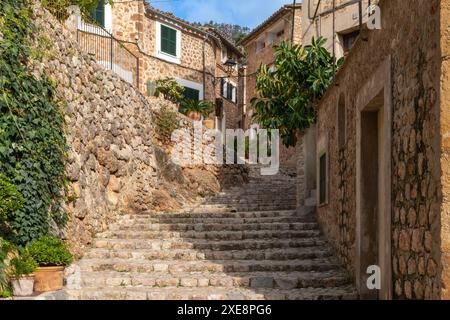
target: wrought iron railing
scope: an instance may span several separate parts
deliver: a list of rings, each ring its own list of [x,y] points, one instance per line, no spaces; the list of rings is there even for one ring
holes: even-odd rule
[[[104,28],[91,21],[85,22],[86,19],[79,18],[77,28],[77,41],[84,51],[94,56],[98,63],[111,70],[126,81],[139,87],[139,58],[134,55],[123,43],[118,40],[108,31]]]

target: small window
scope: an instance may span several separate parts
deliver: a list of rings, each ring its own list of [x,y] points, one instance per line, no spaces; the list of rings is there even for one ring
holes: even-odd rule
[[[168,27],[164,25],[161,25],[161,50],[162,52],[170,55],[175,56],[177,55],[177,30]]]
[[[351,50],[359,35],[359,31],[355,31],[347,34],[342,35],[343,45],[343,49],[345,54],[347,54]]]
[[[187,87],[184,87],[184,98],[187,99],[198,101],[200,100],[200,92],[199,90]]]
[[[319,205],[325,204],[327,201],[327,157],[326,153],[320,157],[319,162]]]
[[[91,15],[92,19],[96,21],[100,26],[105,27],[105,5],[104,0],[100,0],[98,3],[98,5],[91,13]]]

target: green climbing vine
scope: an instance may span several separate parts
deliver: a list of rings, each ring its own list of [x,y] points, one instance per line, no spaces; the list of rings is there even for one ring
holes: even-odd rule
[[[23,206],[8,215],[8,229],[0,230],[0,236],[17,244],[25,244],[32,240],[49,233],[52,220],[59,224],[64,224],[66,219],[59,206],[65,182],[65,160],[67,147],[64,130],[65,125],[62,110],[63,104],[57,100],[54,82],[45,74],[38,76],[32,72],[32,64],[35,57],[31,44],[36,40],[37,29],[33,22],[33,13],[30,0],[1,0],[0,5],[0,171],[17,189],[24,199]]]

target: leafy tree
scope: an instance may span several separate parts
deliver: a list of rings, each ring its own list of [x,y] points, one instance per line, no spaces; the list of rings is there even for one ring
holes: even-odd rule
[[[284,145],[288,146],[296,146],[296,132],[304,130],[316,121],[316,105],[326,91],[333,79],[333,71],[343,63],[342,59],[333,67],[333,58],[323,46],[326,41],[323,37],[312,40],[312,45],[304,46],[284,42],[274,48],[275,62],[274,71],[266,65],[261,65],[258,74],[256,83],[257,97],[252,99],[251,103],[255,111],[253,118],[254,122],[258,123],[263,127],[270,129],[279,129]]]
[[[174,78],[163,78],[165,79],[156,80],[156,85],[155,96],[158,97],[161,95],[166,99],[174,103],[180,103],[184,98],[184,93],[185,89],[180,85],[176,81]]]

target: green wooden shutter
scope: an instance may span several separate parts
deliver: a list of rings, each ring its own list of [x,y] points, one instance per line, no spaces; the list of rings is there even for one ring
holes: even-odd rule
[[[91,12],[91,16],[97,23],[103,27],[105,27],[105,5],[104,0],[100,0],[97,7]]]
[[[184,87],[184,97],[185,99],[189,99],[197,101],[201,100],[200,99],[200,91],[198,90],[187,87]]]
[[[177,32],[176,30],[163,25],[161,25],[161,51],[170,55],[175,56],[177,55]]]

